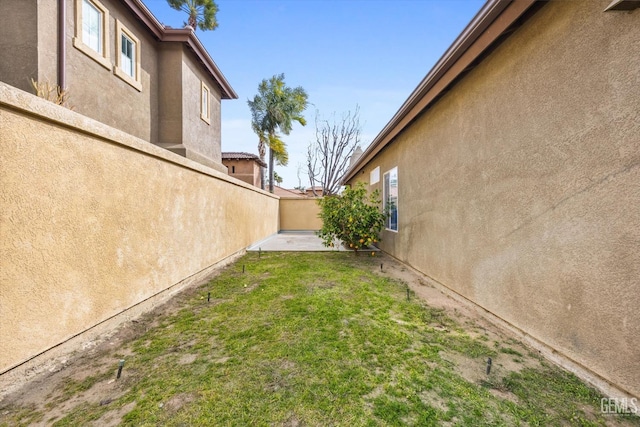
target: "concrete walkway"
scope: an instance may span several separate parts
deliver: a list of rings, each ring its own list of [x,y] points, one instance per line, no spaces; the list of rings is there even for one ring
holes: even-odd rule
[[[250,246],[246,251],[295,251],[302,252],[325,251],[348,251],[337,243],[334,248],[328,248],[323,245],[321,239],[317,237],[313,231],[285,231],[271,236]],[[378,248],[366,249],[372,251],[378,251]]]

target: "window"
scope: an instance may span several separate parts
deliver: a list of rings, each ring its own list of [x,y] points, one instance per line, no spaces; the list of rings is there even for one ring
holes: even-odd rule
[[[235,166],[232,166],[232,173],[235,174]]]
[[[83,0],[82,40],[88,46],[101,55],[103,52],[103,44],[102,42],[104,34],[104,30],[102,17],[102,13],[90,0]]]
[[[397,167],[395,167],[384,174],[383,193],[383,198],[384,208],[388,213],[385,226],[386,229],[394,231],[398,231],[398,180]]]
[[[206,123],[210,123],[210,90],[204,82],[201,82],[201,119],[205,121]]]
[[[373,185],[379,182],[380,180],[380,167],[378,166],[370,172],[370,180],[369,184],[372,185]]]
[[[135,64],[136,60],[135,55],[135,42],[130,39],[127,35],[121,33],[121,67],[124,72],[131,77],[135,79]]]
[[[140,43],[133,33],[126,28],[119,20],[116,20],[116,28],[118,53],[116,57],[116,64],[114,68],[114,74],[141,92],[142,88],[140,77]]]
[[[81,51],[106,68],[111,70],[111,64],[109,60],[108,26],[109,20],[109,14],[107,9],[97,0],[76,0],[75,7],[76,5],[75,35],[73,42],[74,47]]]

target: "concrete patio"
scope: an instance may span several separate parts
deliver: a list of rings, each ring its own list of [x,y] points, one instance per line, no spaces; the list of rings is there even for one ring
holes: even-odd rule
[[[332,248],[328,248],[323,245],[321,239],[316,235],[314,231],[282,231],[271,236],[249,247],[246,251],[295,251],[304,252],[337,251],[349,251],[339,244]],[[379,248],[369,248],[365,251],[379,251]]]

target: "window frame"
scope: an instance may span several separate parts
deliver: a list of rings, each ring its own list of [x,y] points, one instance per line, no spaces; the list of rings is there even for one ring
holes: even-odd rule
[[[370,173],[370,180],[369,185],[374,185],[380,182],[380,166],[376,166]]]
[[[75,36],[73,39],[73,46],[98,63],[104,67],[110,70],[112,66],[110,59],[109,30],[109,12],[104,5],[97,0],[75,0]],[[102,33],[100,43],[101,41],[102,52],[98,52],[84,42],[83,19],[83,6],[86,1],[97,9],[101,15]]]
[[[211,118],[211,91],[207,84],[203,81],[201,81],[200,109],[200,118],[208,124],[210,124]],[[206,102],[205,99],[205,94],[206,96]]]
[[[391,175],[395,174],[395,184],[396,192],[394,204],[395,205],[393,210],[389,210],[385,219],[385,230],[393,232],[399,232],[398,209],[398,195],[399,191],[398,178],[398,167],[396,166],[384,173],[382,185],[383,189],[383,208],[386,213],[390,202],[390,195],[392,182]],[[395,212],[395,222],[391,221]],[[395,228],[392,227],[395,223]]]
[[[116,56],[116,63],[113,69],[115,75],[139,91],[143,90],[142,87],[140,76],[141,45],[139,39],[120,21],[116,19],[116,43],[117,47]],[[123,68],[124,66],[122,58],[122,40],[123,36],[134,44],[132,64],[134,76],[129,75],[127,71]]]

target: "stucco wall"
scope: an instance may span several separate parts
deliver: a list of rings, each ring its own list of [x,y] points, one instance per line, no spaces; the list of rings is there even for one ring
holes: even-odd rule
[[[0,5],[0,80],[26,91],[31,91],[30,78],[38,80],[38,52],[33,48],[38,42],[37,1],[26,2],[22,0],[1,0]]]
[[[279,229],[284,231],[301,230],[318,230],[322,228],[322,222],[319,217],[320,209],[317,198],[310,199],[294,198],[289,199],[281,196],[280,201],[280,225]]]
[[[0,377],[10,369],[100,323],[244,250],[250,244],[278,232],[278,198],[272,195],[146,142],[4,84],[0,82],[0,145],[2,149],[0,160],[0,231],[0,343]]]
[[[162,43],[159,47],[159,57],[158,70],[159,86],[158,97],[159,103],[158,122],[154,124],[158,129],[158,139],[153,143],[178,144],[182,144],[183,125],[182,118],[183,115],[182,110],[183,102],[176,102],[183,99],[182,76],[182,47],[180,43],[174,42],[169,43]]]
[[[379,165],[382,173],[397,165],[399,188],[399,233],[384,232],[381,248],[479,305],[626,392],[640,397],[640,279],[640,42],[640,12],[603,12],[609,0],[589,2],[560,1],[549,3],[521,27],[365,167],[355,180],[368,181],[370,171]]]
[[[223,163],[227,168],[229,175],[260,188],[260,167],[254,160],[242,159],[224,159]]]
[[[187,157],[202,162],[198,156],[208,160],[207,165],[218,168],[222,168],[221,155],[221,96],[220,89],[211,77],[207,77],[200,69],[202,67],[195,63],[194,55],[183,47],[182,62],[182,122],[188,124],[182,128],[182,142],[187,151]],[[209,124],[201,119],[201,82],[205,83],[210,90],[210,119]]]

